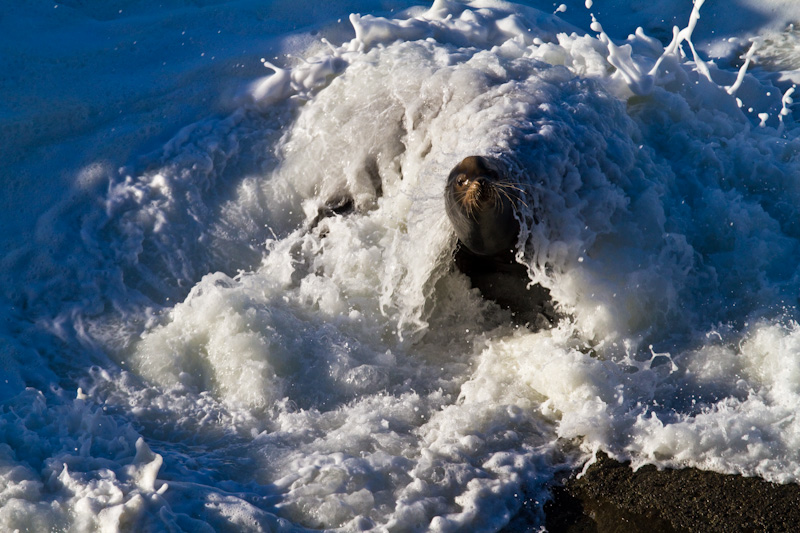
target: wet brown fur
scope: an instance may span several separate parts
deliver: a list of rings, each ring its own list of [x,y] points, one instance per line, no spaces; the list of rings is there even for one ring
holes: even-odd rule
[[[518,204],[524,205],[520,198],[521,189],[504,178],[497,162],[483,156],[468,156],[457,165],[450,173],[445,191],[445,200],[448,215],[462,243],[476,253],[483,255],[493,255],[503,249],[508,250],[515,243],[519,228],[515,215],[515,210]]]
[[[509,181],[494,180],[490,183],[480,180],[472,179],[471,176],[484,176],[496,174],[495,170],[488,167],[480,156],[469,156],[453,169],[459,173],[455,178],[454,191],[454,198],[470,217],[474,218],[475,212],[487,207],[495,209],[499,206],[501,211],[507,206],[501,201],[504,197],[511,206],[518,202],[527,206],[520,198],[521,189]]]
[[[531,287],[526,266],[515,261],[515,248],[520,228],[514,212],[521,206],[527,206],[521,197],[523,191],[504,177],[499,162],[480,156],[469,156],[455,166],[448,177],[445,193],[446,211],[460,242],[455,255],[455,265],[470,278],[474,287],[478,288],[485,297],[512,311],[515,322],[528,325],[534,329],[548,327],[554,323],[556,315],[547,290],[538,285]]]

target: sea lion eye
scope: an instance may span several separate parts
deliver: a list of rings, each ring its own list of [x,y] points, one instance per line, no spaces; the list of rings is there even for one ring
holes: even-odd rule
[[[457,178],[456,182],[458,186],[462,187],[468,184],[469,180],[466,175],[462,174],[460,174]]]

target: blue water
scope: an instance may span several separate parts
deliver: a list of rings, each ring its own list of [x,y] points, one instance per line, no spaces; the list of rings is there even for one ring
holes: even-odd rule
[[[552,482],[587,463],[598,449],[638,465],[689,466],[795,483],[800,475],[795,413],[800,402],[798,306],[800,253],[798,144],[792,98],[798,34],[781,19],[753,15],[743,27],[739,11],[701,5],[693,32],[689,4],[670,10],[658,4],[629,12],[614,4],[551,6],[437,1],[431,6],[342,2],[318,10],[296,3],[164,3],[158,8],[85,2],[8,9],[2,42],[16,78],[2,82],[3,256],[0,262],[0,526],[7,531],[495,531],[521,520],[539,525]],[[447,173],[465,155],[495,156],[520,188],[523,205],[517,258],[533,281],[548,288],[562,317],[553,329],[532,331],[478,292],[452,264],[456,243],[441,197]],[[319,219],[320,209],[351,199],[353,212]],[[746,73],[735,83],[755,30],[761,33]]]

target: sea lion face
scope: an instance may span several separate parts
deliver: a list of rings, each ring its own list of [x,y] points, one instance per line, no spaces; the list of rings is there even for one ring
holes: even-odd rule
[[[483,255],[492,255],[513,249],[518,237],[519,225],[514,214],[516,206],[509,189],[517,189],[503,179],[502,171],[498,163],[482,156],[468,156],[450,172],[445,190],[445,208],[459,239],[472,253]]]

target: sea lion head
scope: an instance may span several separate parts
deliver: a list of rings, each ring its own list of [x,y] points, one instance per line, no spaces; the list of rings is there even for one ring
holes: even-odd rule
[[[447,214],[461,243],[472,252],[479,255],[493,255],[513,249],[517,241],[519,232],[519,224],[515,216],[516,204],[516,193],[519,189],[505,179],[502,167],[498,161],[482,156],[469,156],[455,166],[449,174],[445,190],[445,205]]]

